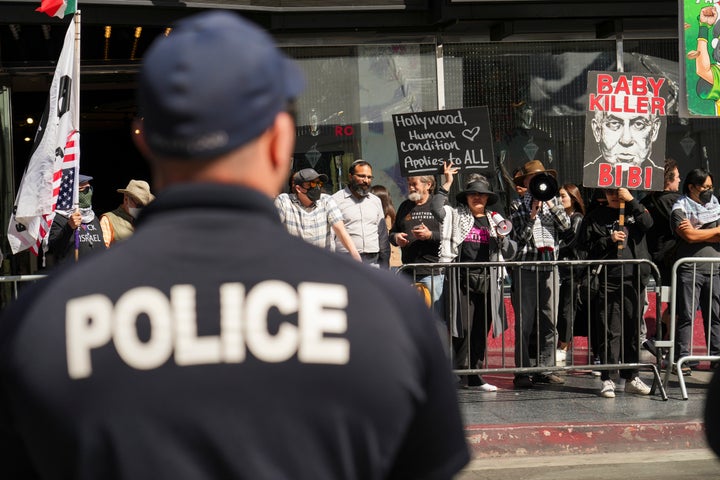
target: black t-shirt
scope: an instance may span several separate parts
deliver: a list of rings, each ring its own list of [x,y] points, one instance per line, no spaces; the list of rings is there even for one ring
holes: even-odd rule
[[[390,234],[392,236],[397,233],[406,233],[411,243],[401,249],[402,260],[403,264],[420,263],[435,263],[439,261],[440,234],[440,225],[431,212],[432,195],[428,201],[420,205],[408,200],[404,201],[398,209],[395,222]],[[412,233],[412,228],[423,223],[432,233],[432,237],[427,240],[417,240]],[[431,274],[431,269],[426,270],[418,268],[416,274]],[[436,269],[435,273],[439,273]]]
[[[183,185],[167,188],[140,214],[133,237],[100,255],[60,269],[8,307],[0,320],[0,478],[49,478],[161,480],[252,479],[324,479],[451,478],[469,459],[452,376],[430,312],[413,289],[387,271],[379,271],[287,234],[270,199],[254,191],[225,185]]]
[[[473,226],[462,243],[458,261],[469,262],[480,262],[489,261],[490,228],[489,221],[485,215],[480,217],[476,217]]]

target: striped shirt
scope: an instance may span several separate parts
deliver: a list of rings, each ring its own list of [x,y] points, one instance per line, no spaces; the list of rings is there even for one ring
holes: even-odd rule
[[[275,204],[282,222],[290,234],[300,237],[311,244],[334,251],[334,244],[332,232],[332,225],[343,220],[341,211],[332,197],[326,194],[322,194],[320,199],[313,205],[309,207],[304,207],[295,194],[282,193],[275,200]]]

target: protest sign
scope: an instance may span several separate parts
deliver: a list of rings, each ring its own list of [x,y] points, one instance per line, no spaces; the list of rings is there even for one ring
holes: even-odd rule
[[[400,167],[402,176],[424,175],[442,173],[443,161],[450,161],[460,168],[460,172],[478,172],[486,175],[494,173],[494,166],[488,107],[475,107],[464,109],[454,109],[426,112],[398,114],[392,116]]]
[[[664,186],[664,164],[666,125],[667,83],[664,77],[651,77],[628,73],[590,71],[588,75],[588,111],[586,115],[585,146],[583,173],[583,185],[592,188],[626,188],[636,190],[662,190]]]

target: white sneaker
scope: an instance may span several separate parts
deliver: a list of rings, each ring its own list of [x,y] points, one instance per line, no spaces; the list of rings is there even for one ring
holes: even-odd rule
[[[650,394],[651,388],[644,383],[640,378],[636,376],[631,380],[626,380],[624,392],[629,393],[642,395],[646,395]]]
[[[487,383],[485,383],[477,387],[480,391],[485,392],[493,392],[497,391],[497,387],[494,385]]]
[[[604,380],[602,388],[600,392],[600,396],[607,398],[615,398],[615,385],[613,381],[609,379],[610,380]]]
[[[560,364],[565,362],[566,361],[567,355],[566,351],[561,349],[557,349],[556,352],[556,363]]]

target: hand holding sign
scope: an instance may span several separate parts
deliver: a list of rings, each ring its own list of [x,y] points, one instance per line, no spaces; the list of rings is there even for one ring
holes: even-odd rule
[[[625,228],[618,223],[615,230],[612,231],[611,236],[612,241],[616,243],[620,242],[617,249],[621,250],[627,237],[627,232],[626,234]]]
[[[627,230],[625,227],[625,202],[633,199],[632,194],[625,188],[618,189],[619,211],[619,218],[617,223],[617,227],[613,233],[614,235],[617,231],[623,235],[611,236],[614,242],[620,242],[618,246],[618,258],[622,257],[622,251],[625,245],[627,236]]]

